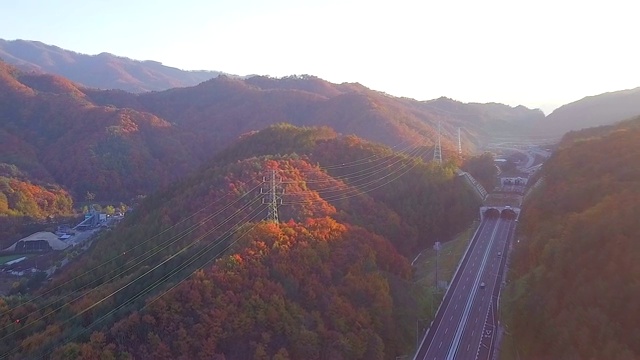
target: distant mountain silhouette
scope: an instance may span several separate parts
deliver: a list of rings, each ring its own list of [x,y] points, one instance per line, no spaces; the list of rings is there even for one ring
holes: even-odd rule
[[[436,99],[421,102],[421,106],[424,110],[436,113],[444,117],[447,122],[458,122],[462,127],[474,129],[480,133],[483,138],[492,138],[506,136],[526,136],[530,128],[535,127],[544,120],[544,113],[539,109],[530,109],[521,105],[514,107],[498,103],[464,103],[444,97]]]
[[[569,131],[604,125],[608,125],[640,115],[640,86],[639,88],[606,93],[593,96],[589,96],[577,101],[562,106],[551,113],[540,124],[539,131],[550,134],[559,135]]]
[[[136,93],[140,92],[165,90],[169,88],[191,86],[220,75],[218,71],[186,71],[171,67],[165,66],[155,61],[139,61],[117,56],[107,53],[92,55],[81,54],[54,46],[35,41],[20,40],[8,41],[0,39],[0,58],[26,71],[33,71],[50,73],[60,75],[85,86],[102,89],[120,89]]]

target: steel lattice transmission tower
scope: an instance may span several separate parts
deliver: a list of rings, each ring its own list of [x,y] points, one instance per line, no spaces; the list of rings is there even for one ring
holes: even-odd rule
[[[263,182],[266,183],[268,182],[268,186],[267,190],[261,188],[261,192],[264,196],[261,203],[268,205],[268,209],[267,220],[275,223],[279,223],[278,210],[278,206],[282,204],[282,195],[284,191],[280,185],[282,180],[276,178],[276,171],[271,169],[271,175],[269,181],[263,176]]]
[[[461,136],[461,129],[462,128],[458,127],[458,154],[461,155],[462,155],[462,151]]]
[[[438,123],[438,134],[437,139],[436,146],[434,150],[434,156],[433,160],[439,163],[440,164],[442,164],[442,158],[441,137],[441,126],[439,121]]]

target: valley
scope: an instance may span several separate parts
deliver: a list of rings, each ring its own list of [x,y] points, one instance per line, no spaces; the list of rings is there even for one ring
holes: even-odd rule
[[[270,76],[238,76],[215,72],[191,72],[104,54],[91,57],[38,43],[1,41],[0,71],[0,244],[2,248],[0,315],[0,357],[10,359],[196,359],[455,359],[638,358],[640,340],[634,321],[638,316],[638,203],[640,119],[636,89],[596,95],[562,106],[547,116],[537,109],[493,103],[464,103],[445,97],[424,101],[390,95],[354,82],[333,83],[312,75]],[[19,47],[43,55],[26,58],[16,52]],[[109,73],[108,82],[90,77],[92,71]],[[70,73],[59,72],[63,63],[76,63]]]

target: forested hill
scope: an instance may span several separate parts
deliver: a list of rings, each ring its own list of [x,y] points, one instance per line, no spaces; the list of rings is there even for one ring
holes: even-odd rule
[[[190,154],[185,133],[155,115],[127,109],[96,105],[90,101],[77,85],[61,77],[50,75],[40,75],[24,73],[0,61],[0,141],[0,165],[13,166],[28,179],[37,182],[44,182],[64,187],[77,198],[83,199],[87,191],[96,194],[96,200],[126,200],[138,194],[147,194],[179,177],[192,169],[198,164]]]
[[[86,87],[105,89],[119,89],[132,92],[158,91],[176,87],[192,86],[219,75],[218,71],[187,71],[167,66],[155,61],[139,61],[106,53],[95,55],[81,54],[37,41],[19,40],[8,41],[0,39],[0,58],[9,63],[25,71],[35,71],[41,73],[48,73],[63,76]]]
[[[473,152],[492,135],[492,131],[505,123],[513,123],[511,130],[535,115],[544,116],[540,111],[503,106],[502,112],[492,111],[493,106],[481,104],[470,105],[452,101],[465,112],[447,112],[437,107],[411,99],[397,98],[367,88],[358,84],[333,84],[313,76],[303,75],[277,79],[259,76],[243,79],[221,76],[192,87],[142,94],[131,94],[119,91],[107,91],[85,90],[89,98],[97,104],[129,108],[152,113],[184,129],[197,130],[194,139],[205,153],[218,151],[242,133],[260,129],[282,121],[301,126],[329,126],[344,134],[352,134],[391,146],[404,142],[412,143],[419,142],[426,146],[431,146],[436,142],[438,122],[442,125],[442,142],[446,156],[453,156],[457,149],[457,128],[462,126],[462,145],[465,153]]]
[[[640,117],[616,125],[571,133],[566,136],[559,149],[545,165],[543,172],[544,184],[540,191],[526,204],[521,225],[521,238],[511,261],[513,268],[510,276],[513,280],[506,297],[510,307],[509,329],[520,358],[535,359],[640,359],[640,334],[637,321],[640,317],[640,226],[639,220],[640,208]]]
[[[164,359],[182,358],[386,359],[405,354],[413,346],[415,320],[421,307],[412,293],[410,265],[405,256],[465,229],[475,216],[478,203],[473,194],[455,174],[453,163],[442,166],[420,160],[425,148],[406,149],[404,154],[352,136],[339,136],[329,128],[301,128],[281,124],[244,137],[197,172],[164,191],[149,196],[120,226],[100,238],[93,248],[77,262],[66,268],[34,302],[18,305],[27,299],[7,299],[0,320],[0,352],[27,358],[51,356],[55,359],[94,358],[104,356]],[[283,205],[279,206],[280,225],[261,221],[268,214],[260,193],[268,189],[274,171]],[[189,274],[198,267],[204,268],[189,278]]]
[[[287,122],[303,126],[329,126],[343,134],[353,134],[366,139],[402,148],[418,145],[432,147],[436,138],[438,121],[442,121],[442,140],[445,159],[457,155],[457,127],[462,125],[462,144],[464,153],[470,152],[488,136],[488,118],[498,123],[527,117],[537,111],[494,105],[467,105],[450,100],[446,102],[466,111],[450,112],[410,99],[395,98],[357,84],[333,84],[313,76],[293,76],[280,79],[253,77],[246,80],[222,76],[194,86],[144,94],[88,89],[59,76],[22,72],[0,61],[0,162],[16,167],[31,179],[63,187],[77,199],[83,200],[87,192],[95,194],[95,200],[128,200],[135,195],[148,194],[189,173],[244,134],[281,122]]]

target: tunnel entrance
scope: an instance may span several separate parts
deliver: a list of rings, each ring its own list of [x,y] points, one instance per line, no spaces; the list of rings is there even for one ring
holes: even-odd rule
[[[500,216],[500,212],[496,209],[494,208],[490,208],[486,210],[483,212],[484,217],[493,218],[497,218]]]
[[[496,219],[500,218],[501,219],[517,220],[519,216],[520,210],[519,208],[513,208],[509,206],[499,206],[495,207],[481,207],[480,210],[481,219],[489,218]]]
[[[500,216],[501,218],[506,219],[510,219],[512,220],[517,218],[517,215],[515,211],[511,209],[505,209],[501,211]]]

